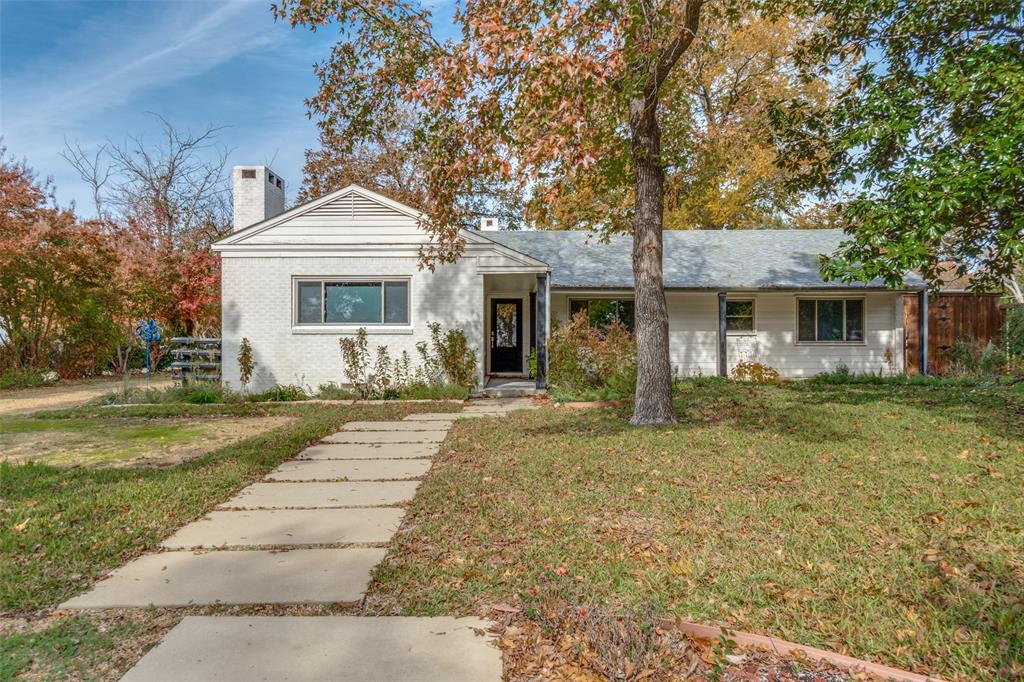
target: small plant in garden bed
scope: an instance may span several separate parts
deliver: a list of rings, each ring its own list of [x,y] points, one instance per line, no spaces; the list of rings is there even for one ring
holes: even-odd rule
[[[744,381],[756,384],[776,384],[780,382],[780,376],[778,371],[771,367],[758,362],[743,361],[736,364],[731,372],[732,378],[739,381]]]
[[[249,402],[281,402],[304,401],[310,398],[303,387],[296,385],[277,385],[272,388],[262,392],[253,394],[245,395],[243,399]]]
[[[386,346],[379,346],[373,355],[369,350],[367,329],[361,327],[353,337],[344,337],[339,340],[345,374],[351,384],[355,396],[361,399],[412,399],[422,396],[435,399],[442,396],[465,397],[476,382],[477,358],[463,330],[453,329],[443,333],[439,324],[430,323],[431,343],[419,342],[416,347],[421,363],[414,368],[409,354],[405,351],[395,360]]]
[[[406,400],[465,400],[469,394],[469,387],[451,384],[433,385],[418,383],[413,383],[401,391],[399,398]]]
[[[325,383],[319,385],[315,398],[323,400],[349,400],[355,398],[355,394],[351,390],[333,382]]]
[[[991,342],[983,345],[979,345],[966,339],[957,339],[952,346],[945,352],[950,361],[952,375],[999,375],[1005,371],[1009,359],[1005,351]]]
[[[239,378],[244,390],[248,385],[253,375],[256,365],[251,344],[248,338],[243,337],[240,344],[237,359],[239,370]]]

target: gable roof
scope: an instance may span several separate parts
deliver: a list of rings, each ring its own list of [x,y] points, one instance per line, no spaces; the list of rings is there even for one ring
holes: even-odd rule
[[[664,231],[664,279],[666,288],[695,289],[777,289],[832,288],[887,289],[880,279],[866,284],[823,281],[819,272],[819,256],[834,252],[843,238],[842,230],[782,230],[767,229],[734,231],[714,230]],[[553,287],[584,288],[631,289],[634,285],[631,254],[632,235],[612,235],[606,243],[590,233],[577,231],[505,231],[480,233],[492,240],[549,264]],[[906,288],[920,288],[925,285],[917,275],[907,274]]]
[[[324,252],[334,250],[353,251],[376,247],[417,249],[431,239],[420,223],[427,216],[421,211],[361,186],[353,184],[232,233],[214,244],[212,248],[218,252],[287,251]],[[480,257],[479,268],[481,272],[547,271],[546,263],[487,238],[474,231],[461,230],[460,235],[467,245],[467,251]]]
[[[424,213],[416,209],[360,186],[353,184],[285,211],[277,215],[234,232],[214,244],[214,250],[221,246],[235,245],[250,239],[276,227],[306,216],[319,216],[333,222],[372,221],[390,218],[399,220],[415,227]]]

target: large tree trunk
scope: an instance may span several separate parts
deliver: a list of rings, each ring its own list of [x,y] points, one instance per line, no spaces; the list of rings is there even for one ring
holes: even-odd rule
[[[630,422],[635,425],[662,424],[676,422],[672,402],[672,375],[668,343],[668,320],[663,277],[663,241],[664,171],[661,161],[661,142],[656,102],[639,98],[631,104],[630,118],[632,135],[632,153],[635,170],[634,238],[632,256],[635,287],[635,323],[637,346],[637,381],[634,412]]]

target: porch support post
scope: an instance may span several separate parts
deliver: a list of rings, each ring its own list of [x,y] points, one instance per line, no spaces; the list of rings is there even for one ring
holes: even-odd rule
[[[537,331],[536,348],[536,358],[537,362],[536,375],[536,389],[546,389],[547,361],[547,351],[546,347],[549,334],[550,321],[549,308],[548,274],[538,274],[536,284],[536,327]]]
[[[725,378],[728,374],[727,352],[726,313],[726,292],[718,292],[718,375]]]
[[[929,374],[928,361],[928,320],[929,316],[928,303],[928,290],[924,289],[919,294],[919,307],[918,314],[919,332],[920,374],[925,375]]]

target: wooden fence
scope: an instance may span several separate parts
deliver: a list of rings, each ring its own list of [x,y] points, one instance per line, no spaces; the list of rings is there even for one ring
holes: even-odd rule
[[[960,339],[983,345],[999,338],[1003,327],[1004,311],[1000,306],[1000,295],[951,292],[945,292],[928,299],[928,362],[929,374],[944,374],[950,370],[950,362],[947,351]],[[904,299],[905,358],[906,372],[912,374],[920,373],[919,304],[917,295],[906,295]]]

